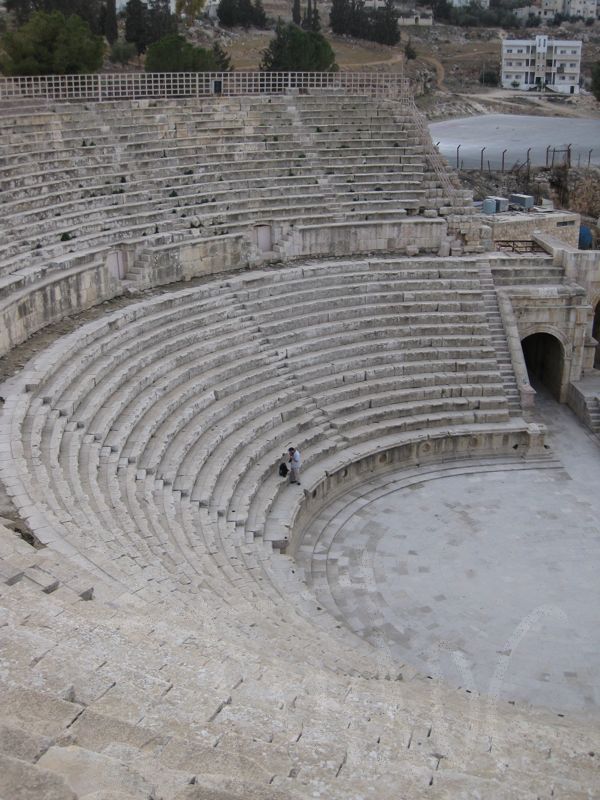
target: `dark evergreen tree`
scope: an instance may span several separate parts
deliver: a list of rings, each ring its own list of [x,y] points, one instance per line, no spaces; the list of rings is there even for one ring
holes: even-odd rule
[[[237,0],[220,0],[217,10],[217,14],[220,24],[226,27],[234,27],[238,22],[238,13]]]
[[[350,4],[349,0],[333,0],[330,12],[329,23],[331,28],[334,33],[343,35],[348,32],[350,24]]]
[[[372,40],[382,44],[393,45],[397,44],[400,39],[400,32],[398,26],[398,15],[395,8],[394,0],[385,0],[384,6],[370,12]]]
[[[310,30],[312,23],[312,0],[307,0],[307,6],[302,21],[301,27],[305,30]]]
[[[128,0],[125,10],[125,40],[135,44],[138,54],[145,52],[148,44],[147,15],[147,8],[141,0]]]
[[[148,45],[172,34],[177,34],[177,19],[176,15],[171,13],[169,0],[150,0],[146,13],[146,40]]]
[[[102,37],[93,34],[88,23],[76,15],[71,15],[67,18],[59,12],[48,14],[44,12],[35,12],[26,23],[17,30],[6,34],[0,45],[0,67],[5,75],[69,74],[74,73],[95,72],[102,64],[104,45]]]
[[[252,19],[252,24],[256,27],[264,30],[267,26],[267,19],[262,0],[255,0],[253,8]]]
[[[118,29],[116,11],[116,0],[107,0],[103,7],[104,13],[104,35],[111,46],[118,38]]]
[[[300,25],[302,20],[300,0],[293,0],[292,11],[292,20],[296,25]]]
[[[214,42],[212,49],[212,53],[214,61],[216,65],[216,69],[221,72],[232,71],[233,67],[231,63],[231,58],[218,42]]]
[[[356,38],[371,39],[371,21],[364,5],[364,0],[350,0],[349,28],[346,32]]]
[[[212,51],[197,47],[186,41],[184,37],[177,34],[170,34],[151,44],[148,48],[145,63],[145,71],[150,72],[189,72],[214,71],[218,70]]]
[[[263,53],[260,69],[264,71],[333,71],[337,70],[334,53],[329,43],[322,34],[311,31],[304,31],[292,23],[286,25],[280,20],[277,25],[275,37],[271,41],[267,49]]]

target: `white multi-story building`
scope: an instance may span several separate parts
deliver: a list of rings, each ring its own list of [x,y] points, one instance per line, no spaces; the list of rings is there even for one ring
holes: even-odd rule
[[[597,0],[541,0],[540,15],[544,20],[552,19],[558,14],[562,14],[566,16],[581,17],[585,19],[592,18],[596,18],[598,13],[598,4]]]
[[[546,87],[565,94],[579,94],[579,85],[582,42],[573,40],[550,40],[547,35],[539,35],[533,40],[505,39],[502,45],[502,68],[501,83],[504,88],[518,88],[526,90],[538,87]]]

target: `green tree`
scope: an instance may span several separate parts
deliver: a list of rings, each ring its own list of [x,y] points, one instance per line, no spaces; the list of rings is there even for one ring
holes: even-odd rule
[[[304,31],[293,23],[285,24],[280,20],[277,25],[275,36],[264,51],[260,66],[261,70],[270,72],[285,71],[333,71],[337,70],[334,53],[329,43],[322,34],[311,31]]]
[[[262,0],[255,0],[254,6],[251,0],[220,0],[217,10],[217,15],[221,24],[226,27],[231,27],[240,26],[247,28],[253,25],[260,28],[266,28],[267,22]]]
[[[145,52],[148,44],[147,15],[147,8],[141,0],[128,0],[125,10],[125,40],[135,44],[138,54]]]
[[[0,64],[3,73],[9,75],[62,74],[95,72],[102,64],[104,45],[102,37],[93,35],[88,24],[78,16],[72,15],[67,18],[60,12],[49,14],[42,12],[35,12],[26,23],[17,30],[6,34],[2,41],[3,54]]]
[[[219,42],[215,41],[212,48],[212,55],[216,65],[216,69],[221,72],[232,71],[233,67],[231,63],[231,58],[222,47]]]
[[[383,7],[374,10],[370,12],[371,28],[371,38],[375,41],[382,44],[393,45],[397,44],[400,39],[400,33],[398,25],[398,14],[396,10],[394,0],[385,0]]]
[[[253,8],[252,17],[252,24],[256,27],[264,30],[267,26],[267,19],[262,0],[255,0]]]
[[[178,34],[170,34],[149,46],[145,61],[145,71],[150,72],[183,72],[218,71],[218,67],[212,52],[199,47],[195,47]]]
[[[220,0],[217,10],[217,16],[222,26],[229,27],[233,27],[238,24],[238,5],[237,0]]]
[[[333,32],[337,34],[344,34],[349,30],[350,22],[350,14],[351,12],[349,0],[333,0],[330,12],[329,23]]]
[[[148,45],[161,39],[171,34],[177,34],[177,18],[175,14],[171,13],[169,0],[150,0],[145,16],[146,20],[146,41]]]
[[[591,73],[592,75],[591,86],[591,90],[596,100],[600,103],[600,61],[597,61],[592,67]]]
[[[302,17],[301,13],[301,9],[300,0],[293,0],[292,11],[292,20],[296,25],[300,25]]]
[[[116,0],[106,0],[106,3],[104,7],[104,34],[109,44],[113,45],[116,41],[118,37],[118,30],[116,10]]]
[[[8,11],[14,12],[18,24],[22,26],[36,11],[43,11],[47,13],[59,11],[66,17],[75,14],[88,22],[93,33],[98,34],[103,34],[102,15],[105,0],[6,0],[6,7]]]

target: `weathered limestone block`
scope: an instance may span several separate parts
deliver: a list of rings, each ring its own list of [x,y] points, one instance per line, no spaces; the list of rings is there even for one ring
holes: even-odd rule
[[[244,781],[239,781],[226,776],[206,775],[199,778],[195,784],[187,786],[175,796],[174,800],[300,800],[297,792],[275,789],[267,785],[260,785],[250,784]]]
[[[74,746],[51,747],[42,757],[38,763],[40,767],[61,775],[81,799],[98,790],[123,792],[136,800],[152,800],[154,789],[143,777],[126,765],[105,755]]]
[[[28,762],[0,754],[0,796],[5,800],[54,800],[78,800],[77,796],[61,776],[51,771],[35,766]]]
[[[4,724],[0,724],[0,753],[25,761],[36,762],[40,757],[52,744],[52,740],[48,737],[33,734],[19,728],[9,726]]]
[[[56,736],[79,716],[83,707],[79,705],[55,698],[33,689],[26,690],[18,687],[10,688],[3,685],[0,688],[0,707],[2,716],[7,724],[12,725],[14,721],[36,734],[43,736]]]

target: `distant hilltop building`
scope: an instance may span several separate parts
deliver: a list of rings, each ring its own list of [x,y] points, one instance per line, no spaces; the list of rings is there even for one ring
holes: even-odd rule
[[[504,39],[502,46],[502,87],[507,88],[519,88],[525,90],[545,87],[564,94],[579,94],[579,86],[582,42],[574,40],[554,40],[545,35],[537,35],[534,40]]]
[[[451,5],[456,8],[461,8],[469,6],[473,0],[449,0]],[[490,4],[490,0],[478,0],[476,4],[485,9],[489,8]]]
[[[566,16],[578,16],[586,19],[591,18],[595,19],[598,15],[599,6],[596,0],[541,0],[541,5],[538,13],[539,13],[543,20],[552,19],[558,14]]]

